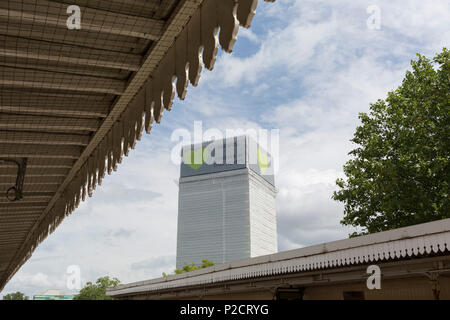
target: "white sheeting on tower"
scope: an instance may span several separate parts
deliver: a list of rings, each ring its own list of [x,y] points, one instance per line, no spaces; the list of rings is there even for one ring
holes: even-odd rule
[[[276,211],[275,201],[276,191],[272,183],[274,177],[268,178],[263,176],[249,164],[248,152],[255,148],[248,148],[255,142],[246,137],[243,151],[245,155],[245,163],[240,166],[238,160],[244,158],[240,151],[237,151],[236,164],[204,164],[200,167],[196,166],[189,167],[185,164],[181,164],[181,176],[179,186],[179,204],[177,250],[177,269],[188,263],[201,264],[201,259],[208,259],[218,264],[277,252]],[[234,150],[240,150],[236,147],[238,139],[236,139]],[[196,150],[196,146],[190,146],[189,149]],[[223,152],[224,155],[231,150],[229,148]],[[228,138],[224,146],[230,145]]]

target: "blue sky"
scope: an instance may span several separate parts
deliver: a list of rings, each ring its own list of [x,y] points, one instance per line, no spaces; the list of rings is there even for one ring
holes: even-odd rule
[[[233,55],[220,53],[213,72],[204,71],[197,88],[190,87],[185,101],[175,101],[172,111],[164,113],[161,124],[155,125],[150,135],[145,135],[128,157],[124,159],[118,170],[104,179],[102,186],[70,216],[40,245],[31,258],[12,279],[1,294],[19,290],[29,295],[40,294],[49,288],[66,291],[67,266],[80,265],[82,281],[91,281],[103,275],[117,276],[123,283],[161,276],[161,272],[171,272],[175,267],[177,206],[179,167],[170,161],[170,153],[175,144],[170,138],[173,131],[182,127],[192,132],[194,121],[202,120],[204,129],[260,128],[280,130],[279,170],[276,177],[279,251],[345,238],[353,230],[339,225],[344,211],[342,205],[331,200],[336,178],[343,176],[342,166],[348,159],[348,153],[354,146],[349,142],[358,123],[358,113],[367,111],[370,103],[382,98],[400,84],[411,60],[419,52],[431,58],[450,42],[450,9],[448,0],[421,1],[415,0],[398,1],[302,0],[278,0],[274,3],[260,2],[251,30],[240,29]],[[381,30],[370,30],[367,26],[367,7],[377,5],[381,11]]]

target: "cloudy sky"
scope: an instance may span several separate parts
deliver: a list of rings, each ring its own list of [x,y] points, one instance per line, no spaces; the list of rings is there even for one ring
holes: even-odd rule
[[[19,290],[29,295],[40,294],[49,289],[59,289],[66,292],[67,267],[79,265],[83,283],[105,275],[118,277],[122,282],[131,282],[160,276],[162,272],[172,272],[175,264],[179,167],[171,162],[171,153],[176,144],[170,138],[173,131],[182,128],[193,131],[194,121],[203,121],[203,130],[214,128],[221,130],[258,128],[280,130],[279,170],[276,176],[279,251],[345,238],[353,229],[340,226],[344,206],[331,200],[336,178],[343,176],[342,168],[353,145],[349,142],[358,123],[358,113],[367,111],[370,103],[382,98],[400,84],[417,51],[431,58],[445,46],[450,47],[450,9],[448,0],[421,1],[417,0],[358,0],[278,0],[274,3],[260,2],[251,30],[241,29],[233,55],[220,53],[214,72],[204,71],[198,88],[190,87],[185,101],[176,101],[171,112],[165,112],[160,125],[155,125],[150,135],[146,135],[112,175],[107,177],[91,198],[63,222],[56,231],[43,242],[30,259],[11,280],[0,295]],[[380,10],[380,29],[369,28],[374,5]]]

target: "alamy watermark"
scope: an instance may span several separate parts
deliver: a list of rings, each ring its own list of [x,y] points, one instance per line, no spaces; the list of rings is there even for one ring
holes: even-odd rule
[[[369,16],[366,23],[369,30],[381,30],[381,9],[379,6],[375,5],[369,5],[371,6],[367,7],[366,11]]]
[[[67,267],[66,272],[67,277],[66,282],[66,287],[70,290],[80,290],[81,288],[81,268],[77,265],[71,265]]]
[[[68,15],[69,13],[70,15],[67,19],[66,25],[69,30],[80,30],[81,28],[81,10],[79,6],[75,5],[69,5],[66,11]]]
[[[381,270],[379,266],[375,265],[370,265],[367,269],[367,274],[371,275],[367,278],[366,284],[368,289],[371,290],[380,290],[381,288]]]
[[[176,165],[183,163],[191,166],[192,169],[197,170],[204,164],[211,165],[220,165],[224,164],[231,165],[241,164],[258,165],[262,174],[275,174],[278,170],[279,142],[279,129],[253,129],[231,128],[223,130],[212,128],[204,129],[202,121],[194,121],[193,128],[193,134],[188,130],[184,128],[179,128],[173,131],[171,137],[171,141],[176,143],[171,152],[171,161]]]
[[[371,5],[367,7],[366,12],[369,16],[366,22],[368,30],[381,30],[381,8],[377,5]],[[67,19],[66,25],[69,30],[81,30],[81,8],[77,5],[71,5],[67,7],[66,13],[70,15]]]

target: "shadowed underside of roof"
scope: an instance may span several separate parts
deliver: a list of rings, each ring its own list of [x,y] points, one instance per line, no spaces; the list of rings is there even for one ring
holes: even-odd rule
[[[111,173],[140,138],[144,129],[149,134],[154,122],[160,123],[164,109],[170,110],[176,93],[180,99],[184,99],[189,82],[196,87],[203,66],[209,70],[213,69],[219,46],[227,52],[231,52],[240,26],[249,27],[259,0],[0,0],[0,131],[0,290],[31,255],[34,250],[60,223],[69,214],[100,184],[106,172]],[[16,184],[17,165],[9,160],[18,161],[27,158],[22,200],[11,202],[4,196],[9,188]],[[68,16],[67,9],[71,4],[81,7],[81,30],[68,30],[66,23]]]

